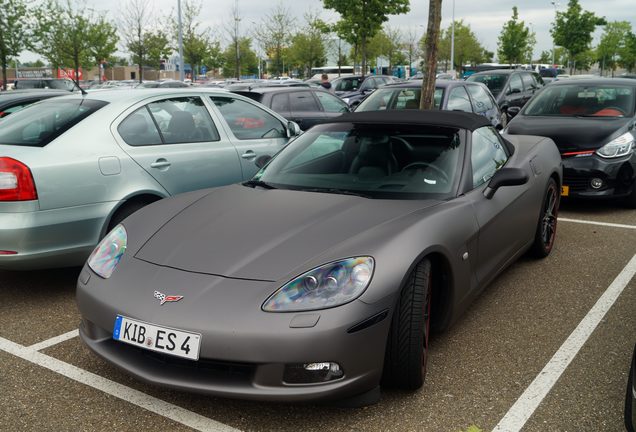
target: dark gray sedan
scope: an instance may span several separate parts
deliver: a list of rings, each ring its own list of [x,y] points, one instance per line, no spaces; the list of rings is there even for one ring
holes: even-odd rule
[[[380,384],[413,390],[419,388],[425,379],[430,329],[446,329],[492,279],[527,250],[542,258],[551,252],[555,240],[561,171],[559,154],[552,140],[531,136],[503,138],[486,118],[466,113],[431,111],[350,113],[309,130],[284,149],[249,182],[187,193],[149,205],[113,229],[94,251],[80,275],[77,287],[81,338],[92,351],[140,379],[168,387],[228,397],[285,401],[308,401],[350,398],[349,403],[366,404],[378,401]]]

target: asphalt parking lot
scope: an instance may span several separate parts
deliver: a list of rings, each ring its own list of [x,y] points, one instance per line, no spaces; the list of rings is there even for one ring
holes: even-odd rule
[[[493,283],[450,330],[433,336],[425,387],[414,393],[384,391],[378,405],[355,409],[329,406],[273,404],[228,400],[164,390],[132,379],[90,353],[77,338],[78,313],[73,296],[79,269],[27,272],[0,272],[0,431],[85,431],[100,430],[135,431],[180,430],[233,431],[476,431],[623,431],[623,407],[629,362],[636,335],[636,212],[608,204],[585,204],[567,203],[561,208],[556,245],[551,256],[541,261],[523,257]]]

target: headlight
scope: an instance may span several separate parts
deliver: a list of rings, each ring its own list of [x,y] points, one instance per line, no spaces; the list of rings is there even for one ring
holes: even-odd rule
[[[634,146],[634,138],[630,132],[624,134],[613,140],[596,151],[599,156],[606,158],[614,158],[624,156],[630,153]]]
[[[125,229],[122,225],[117,225],[98,245],[89,258],[87,262],[88,266],[96,273],[103,278],[109,278],[126,250],[127,240],[127,233]]]
[[[350,104],[349,103],[350,98],[342,98],[342,99],[346,104]]]
[[[326,264],[303,274],[286,284],[269,297],[262,306],[263,311],[274,312],[303,311],[323,309],[338,306],[350,302],[362,294],[370,282],[374,268],[374,260],[370,257],[354,257]]]

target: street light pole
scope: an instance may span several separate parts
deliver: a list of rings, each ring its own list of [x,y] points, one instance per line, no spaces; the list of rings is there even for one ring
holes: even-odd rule
[[[450,55],[452,72],[452,77],[455,78],[456,76],[456,72],[454,62],[454,54],[455,32],[455,0],[453,0],[452,5],[452,14],[451,37],[451,51]]]
[[[179,77],[180,81],[184,81],[185,77],[184,69],[183,48],[182,24],[181,7],[181,0],[178,0],[178,46],[180,67],[179,68]]]
[[[234,17],[235,25],[234,29],[235,49],[236,71],[236,76],[237,80],[240,80],[240,64],[239,41],[239,23],[240,21],[238,5],[238,0],[235,0]]]
[[[554,41],[554,35],[553,38],[552,57],[552,64],[553,68],[555,64],[555,51],[556,49]],[[551,1],[551,3],[554,7],[555,13],[555,19],[556,21],[556,16],[558,3],[557,1]]]

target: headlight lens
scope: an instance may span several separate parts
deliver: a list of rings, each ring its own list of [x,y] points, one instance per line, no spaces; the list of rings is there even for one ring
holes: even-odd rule
[[[125,229],[122,225],[117,225],[98,245],[89,258],[87,264],[93,271],[103,278],[109,278],[125,252],[127,243],[127,233]]]
[[[596,151],[599,156],[606,158],[614,158],[624,156],[630,153],[634,146],[634,138],[632,134],[628,132],[618,137]]]
[[[374,261],[372,257],[354,257],[326,264],[303,274],[286,284],[269,297],[262,306],[263,311],[271,312],[307,311],[334,307],[350,302],[362,294],[370,282],[374,268]]]
[[[342,99],[346,104],[350,104],[349,103],[350,98],[342,98]]]

